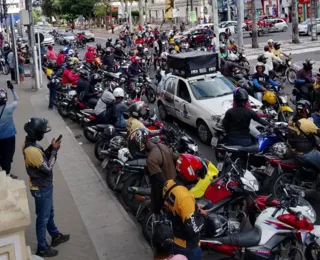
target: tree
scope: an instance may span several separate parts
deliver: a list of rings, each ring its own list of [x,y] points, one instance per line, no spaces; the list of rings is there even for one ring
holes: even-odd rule
[[[299,44],[300,43],[299,38],[298,21],[298,15],[297,4],[298,6],[297,0],[292,0],[292,43],[297,44]]]
[[[144,21],[143,10],[143,0],[139,0],[139,5],[138,3],[139,9],[139,23],[142,27],[144,25]]]
[[[34,24],[37,24],[40,20],[41,13],[40,12],[38,9],[34,9],[33,8],[32,13]]]
[[[42,0],[41,3],[41,7],[43,15],[46,16],[51,19],[51,17],[55,17],[60,14],[60,5],[58,0]]]
[[[257,25],[256,18],[256,9],[255,0],[252,0],[251,3],[252,20],[252,48],[259,48],[258,39]]]
[[[97,0],[83,0],[79,1],[69,0],[59,0],[61,11],[62,14],[69,15],[73,17],[76,17],[80,15],[87,19],[93,16],[93,11],[94,7],[97,2]]]

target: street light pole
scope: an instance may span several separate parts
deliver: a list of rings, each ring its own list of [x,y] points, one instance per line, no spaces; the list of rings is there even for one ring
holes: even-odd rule
[[[312,37],[312,41],[316,41],[318,39],[317,34],[318,33],[317,30],[317,24],[316,20],[317,10],[317,4],[315,0],[311,0],[310,6],[311,10],[311,29]]]
[[[227,0],[227,20],[230,21],[231,21],[231,13],[230,4],[230,0]]]
[[[214,28],[214,32],[218,40],[216,42],[216,52],[219,52],[219,44],[220,40],[219,33],[219,26],[218,9],[218,5],[217,0],[212,0],[212,12]]]
[[[36,68],[37,56],[35,51],[34,50],[34,46],[36,46],[35,40],[34,25],[33,17],[32,12],[32,0],[25,0],[26,9],[28,10],[29,18],[28,32],[29,46],[29,51],[31,50],[32,59],[30,59],[30,72],[32,79],[33,77],[32,90],[33,88],[36,92],[40,88],[39,83],[39,81],[37,79],[37,74],[40,72],[36,70]]]
[[[242,0],[240,1],[236,1],[237,3],[237,28],[238,42],[238,46],[241,47],[243,46],[243,33],[242,24],[244,20],[244,1]]]

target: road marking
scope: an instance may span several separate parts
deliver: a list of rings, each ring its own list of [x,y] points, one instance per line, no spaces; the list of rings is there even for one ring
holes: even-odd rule
[[[299,54],[307,53],[316,51],[320,51],[320,46],[318,47],[310,48],[306,47],[303,49],[299,49],[291,51],[286,50],[287,53],[291,53],[292,55]],[[253,60],[257,59],[257,55],[259,54],[257,54],[248,56],[247,57],[248,60]]]

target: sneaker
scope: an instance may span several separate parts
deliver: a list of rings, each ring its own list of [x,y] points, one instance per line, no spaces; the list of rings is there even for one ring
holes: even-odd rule
[[[8,175],[13,179],[17,179],[19,178],[15,175],[11,174]]]
[[[51,246],[54,247],[55,247],[62,243],[66,242],[70,239],[70,235],[68,234],[64,235],[60,233],[57,237],[53,238],[52,237],[52,241]]]
[[[58,250],[52,248],[51,246],[47,245],[44,249],[40,250],[37,251],[36,254],[37,255],[41,257],[53,257],[58,255]]]

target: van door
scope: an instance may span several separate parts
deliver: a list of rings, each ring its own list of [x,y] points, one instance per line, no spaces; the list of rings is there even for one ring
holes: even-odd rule
[[[187,83],[183,80],[178,78],[178,82],[176,91],[176,95],[174,96],[174,100],[176,115],[177,118],[182,121],[190,125],[192,125],[192,123],[194,115],[192,115],[192,101],[191,94],[187,86]]]

